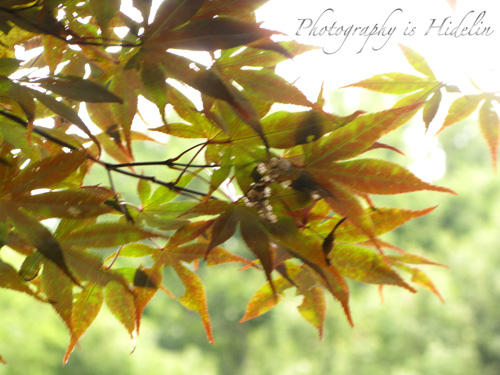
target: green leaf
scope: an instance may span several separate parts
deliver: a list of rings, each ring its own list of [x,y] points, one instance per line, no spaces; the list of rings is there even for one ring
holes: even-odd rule
[[[419,269],[410,267],[408,267],[400,264],[396,266],[412,275],[411,281],[416,284],[421,286],[429,290],[437,296],[443,304],[445,302],[443,298],[434,284],[428,276],[428,275]]]
[[[21,266],[19,271],[19,275],[26,281],[30,281],[37,277],[40,271],[44,257],[39,251],[35,251],[27,256],[24,260]]]
[[[430,81],[427,79],[412,75],[401,73],[387,73],[376,75],[368,79],[344,87],[359,87],[387,94],[407,94],[427,87],[437,85],[435,80]]]
[[[89,1],[91,11],[97,22],[103,31],[106,30],[111,19],[120,11],[121,0],[109,0],[105,1],[97,0],[91,0]]]
[[[230,48],[250,43],[260,39],[269,38],[275,32],[260,28],[257,24],[244,22],[229,18],[218,17],[192,21],[168,33],[161,34],[157,34],[147,40],[144,45],[162,50],[170,48],[189,50],[210,51]]]
[[[142,60],[141,76],[147,99],[148,98],[156,104],[162,116],[165,116],[165,108],[168,102],[167,87],[165,75],[158,62],[154,61]]]
[[[498,114],[494,110],[491,101],[487,100],[480,109],[479,114],[479,124],[484,138],[488,144],[492,160],[494,170],[496,170],[498,149],[499,145],[500,135],[500,120]]]
[[[418,53],[412,49],[404,45],[401,44],[399,45],[407,60],[414,69],[428,77],[435,78],[434,74],[429,66],[423,57]]]
[[[7,77],[16,72],[20,65],[20,60],[14,59],[16,58],[4,57],[0,57],[0,76],[4,76]]]
[[[111,92],[107,88],[96,82],[80,78],[80,77],[52,77],[38,80],[41,86],[45,89],[67,98],[79,101],[95,103],[110,102],[123,103],[122,99]]]

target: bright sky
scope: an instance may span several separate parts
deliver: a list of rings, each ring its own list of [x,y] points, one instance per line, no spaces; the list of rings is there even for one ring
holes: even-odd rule
[[[398,46],[400,42],[414,49],[424,56],[438,78],[442,81],[459,86],[463,93],[478,93],[471,83],[471,79],[485,91],[500,91],[500,50],[495,46],[500,46],[500,2],[492,0],[458,0],[456,11],[452,10],[446,0],[386,0],[382,1],[364,0],[343,1],[339,0],[272,0],[259,11],[264,27],[280,31],[295,38],[303,43],[317,45],[323,49],[296,58],[293,62],[283,63],[278,72],[293,82],[313,100],[316,96],[323,80],[327,89],[333,90],[380,73],[395,72],[416,73],[406,61]],[[446,113],[441,110],[427,135],[423,132],[423,123],[407,128],[404,138],[409,146],[409,157],[413,160],[412,171],[424,180],[436,180],[444,174],[446,157],[432,133],[440,127]],[[372,29],[377,25],[381,33],[367,37],[353,31],[356,27]],[[459,36],[465,26],[471,34],[481,34]],[[357,95],[356,89],[347,89],[346,95]],[[456,27],[459,37],[438,34],[451,34]],[[337,35],[327,35],[332,25],[336,28],[332,33]]]

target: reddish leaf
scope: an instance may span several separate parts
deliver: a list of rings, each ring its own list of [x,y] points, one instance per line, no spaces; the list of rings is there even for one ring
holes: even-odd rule
[[[401,151],[398,149],[394,147],[383,143],[376,142],[365,151],[368,151],[378,149],[387,149],[395,152],[401,155],[405,156],[405,154]]]
[[[61,152],[51,156],[47,157],[39,161],[31,163],[25,168],[13,179],[9,183],[4,186],[4,191],[16,197],[20,195],[33,190],[50,186],[55,186],[74,172],[85,161],[85,153],[74,151],[70,153]]]
[[[162,50],[172,48],[188,50],[211,51],[219,49],[226,49],[250,43],[260,39],[269,38],[275,32],[261,28],[257,24],[242,22],[235,19],[220,17],[192,21],[168,33],[158,34],[150,38],[146,42],[146,46],[153,46],[158,49]]]
[[[95,82],[77,77],[66,78],[56,77],[51,77],[38,80],[41,86],[45,89],[53,92],[64,97],[78,101],[97,103],[106,102],[115,102],[122,103],[122,99],[111,92],[105,87]]]
[[[223,243],[229,239],[235,233],[237,224],[240,219],[239,215],[239,211],[234,207],[230,207],[227,211],[220,215],[215,221],[212,226],[212,231],[211,240],[207,250],[208,252],[215,247]]]
[[[241,85],[251,97],[255,97],[261,100],[289,104],[311,107],[313,105],[301,91],[283,78],[277,75],[271,70],[263,69],[261,70],[239,70],[234,76],[235,81]]]
[[[63,235],[59,237],[60,243],[65,246],[71,245],[72,246],[99,248],[105,248],[123,245],[131,242],[135,242],[150,237],[158,237],[159,234],[146,230],[130,224],[122,223],[98,223],[84,227]]]
[[[0,363],[6,365],[7,363],[0,354]]]
[[[499,144],[500,136],[500,120],[498,114],[494,110],[492,106],[491,101],[485,101],[485,102],[480,109],[479,116],[479,122],[480,126],[483,136],[487,142],[490,149],[491,156],[494,170],[496,170],[497,162],[497,156]]]
[[[45,262],[42,275],[41,277],[43,289],[53,307],[63,320],[71,332],[73,332],[72,310],[73,306],[73,294],[72,290],[73,286],[72,281],[58,268],[50,262]]]
[[[353,161],[341,162],[332,164],[327,171],[314,170],[314,176],[321,181],[328,178],[336,182],[339,182],[348,187],[356,191],[372,194],[397,194],[421,190],[428,190],[445,192],[457,194],[449,189],[427,183],[421,180],[405,168],[393,163],[386,161],[374,159],[358,159]],[[308,168],[309,172],[312,169]]]
[[[187,245],[171,248],[164,248],[159,254],[157,262],[165,266],[169,265],[173,261],[184,261],[190,263],[198,259],[205,257],[207,252],[207,243],[193,243]],[[252,263],[246,259],[231,253],[221,247],[216,247],[211,250],[206,259],[207,265],[211,266],[231,262],[239,262],[248,264]]]
[[[354,280],[366,283],[395,285],[400,286],[412,292],[416,292],[413,288],[403,281],[403,279],[389,266],[381,255],[370,249],[354,245],[346,244],[336,244],[330,254],[330,259],[338,268],[342,275]]]
[[[67,44],[63,41],[51,35],[44,35],[43,38],[44,56],[46,61],[49,68],[50,74],[54,74],[57,67],[62,61]]]
[[[439,132],[443,131],[446,128],[468,117],[475,111],[479,104],[484,98],[484,94],[480,94],[476,95],[469,95],[463,96],[457,99],[452,103],[450,107],[447,115],[441,128]]]
[[[181,264],[178,263],[171,264],[185,286],[185,294],[179,300],[183,306],[184,306],[188,309],[193,310],[200,314],[208,339],[213,345],[214,341],[212,334],[210,319],[207,304],[205,290],[202,282],[198,275]]]
[[[299,313],[303,316],[305,320],[312,324],[316,328],[317,328],[321,339],[322,338],[323,332],[323,327],[326,316],[326,303],[323,290],[319,287],[315,287],[305,292],[302,304],[298,307]]]
[[[241,234],[245,242],[250,249],[260,261],[266,274],[267,279],[271,284],[271,273],[273,269],[274,255],[270,248],[270,241],[268,233],[265,230],[259,217],[250,210],[244,210],[242,213],[240,223]]]
[[[185,225],[180,228],[173,234],[168,243],[166,247],[176,247],[185,243],[193,240],[197,238],[208,230],[213,223],[213,220],[209,220],[207,221],[202,221],[192,222]]]
[[[71,337],[70,343],[65,354],[63,363],[66,364],[75,346],[80,338],[97,316],[101,308],[103,300],[103,292],[102,288],[96,285],[88,285],[77,295],[73,305],[72,318],[73,331]]]
[[[203,6],[199,11],[196,17],[210,18],[217,15],[232,16],[245,16],[253,12],[261,6],[267,2],[267,0],[213,0],[208,2],[204,2]]]
[[[61,217],[78,219],[100,215],[111,211],[111,207],[103,203],[107,200],[113,198],[114,194],[111,190],[97,187],[88,187],[77,190],[71,189],[45,193],[34,195],[25,195],[17,199],[12,199],[9,201],[20,206],[25,209],[35,213],[40,216],[45,217]]]
[[[412,66],[415,70],[423,74],[428,77],[435,78],[434,74],[423,57],[418,53],[412,49],[404,45],[401,44],[399,45],[407,60]]]
[[[134,294],[121,283],[111,281],[106,286],[104,296],[105,303],[118,321],[123,324],[126,329],[130,334],[131,338],[135,338],[136,322],[136,311]]]
[[[359,87],[371,90],[388,94],[407,94],[431,85],[433,86],[437,83],[417,76],[400,73],[386,73],[384,74],[376,75],[368,79],[346,86],[347,87]]]

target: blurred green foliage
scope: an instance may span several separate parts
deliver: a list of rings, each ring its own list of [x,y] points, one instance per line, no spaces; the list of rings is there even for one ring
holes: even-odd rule
[[[240,271],[237,264],[202,269],[200,274],[206,286],[215,337],[215,346],[208,343],[198,317],[165,295],[158,295],[146,309],[135,353],[129,354],[135,348],[123,329],[106,309],[97,319],[65,367],[60,364],[70,335],[52,309],[18,293],[1,290],[0,307],[3,319],[0,325],[0,351],[9,364],[0,368],[0,375],[36,374],[41,375],[83,374],[106,375],[114,373],[122,375],[134,374],[273,375],[328,374],[343,375],[497,375],[500,371],[500,321],[497,317],[500,283],[498,275],[500,234],[496,224],[500,222],[498,177],[491,169],[488,152],[471,119],[446,130],[439,138],[447,155],[446,175],[438,184],[454,189],[460,196],[455,196],[426,192],[376,199],[375,204],[411,208],[423,208],[439,204],[435,212],[407,224],[391,233],[387,239],[402,248],[448,265],[450,269],[435,267],[426,268],[447,303],[443,305],[432,293],[422,290],[415,296],[400,288],[384,288],[385,303],[381,304],[376,286],[352,284],[352,307],[356,327],[352,329],[343,317],[339,304],[331,300],[322,343],[317,336],[317,332],[300,318],[296,310],[301,300],[290,295],[270,313],[240,325],[246,303],[257,288],[265,282],[261,274],[250,270]],[[136,149],[138,160],[161,159],[163,147],[178,147],[182,151],[183,145],[166,145],[149,144]],[[352,104],[352,108],[371,110],[384,106],[380,95],[365,92],[360,94],[361,102]],[[350,107],[342,94],[334,93],[331,98],[334,111],[349,113]],[[401,131],[389,135],[384,141],[405,151]],[[170,289],[182,293],[182,285],[173,275],[166,273],[164,283]],[[386,150],[376,150],[392,156],[399,163],[409,165],[409,159]],[[245,253],[244,245],[233,239],[227,246]],[[95,183],[104,176],[93,176],[88,183]],[[163,169],[154,172],[166,174]]]

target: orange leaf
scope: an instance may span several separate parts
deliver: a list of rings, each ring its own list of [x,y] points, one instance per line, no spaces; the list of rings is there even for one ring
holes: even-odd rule
[[[175,247],[191,241],[197,238],[208,230],[214,221],[212,220],[203,221],[191,222],[184,225],[175,232],[170,239],[166,247]]]
[[[182,281],[185,287],[185,294],[179,300],[187,309],[195,311],[200,314],[209,342],[213,344],[214,340],[212,334],[210,319],[207,305],[205,289],[201,280],[198,275],[181,264],[181,263],[176,262],[172,264],[174,269]]]
[[[423,113],[423,119],[427,130],[432,121],[435,117],[439,108],[442,99],[442,95],[440,90],[437,90],[429,100],[424,106]]]
[[[442,303],[446,303],[443,298],[433,283],[428,276],[428,275],[419,269],[405,266],[401,265],[397,265],[397,267],[413,275],[411,281],[429,290],[433,293],[439,298]]]
[[[162,278],[161,267],[156,265],[151,268],[144,269],[140,266],[136,271],[134,278],[135,308],[137,333],[139,333],[140,321],[142,314],[146,306],[156,293],[161,284]]]
[[[26,283],[15,269],[11,265],[0,260],[0,288],[6,288],[17,291],[26,293],[35,298],[41,300],[26,284]]]

